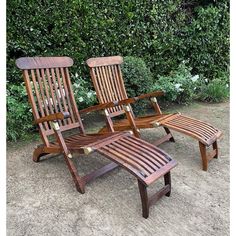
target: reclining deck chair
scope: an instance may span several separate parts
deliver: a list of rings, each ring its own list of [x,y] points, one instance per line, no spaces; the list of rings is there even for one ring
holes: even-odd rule
[[[207,123],[199,120],[188,117],[179,113],[175,114],[162,114],[159,106],[156,97],[164,94],[162,91],[158,91],[132,98],[128,98],[126,92],[120,66],[124,59],[120,56],[114,56],[110,57],[105,57],[91,58],[87,60],[87,64],[90,69],[90,73],[95,90],[100,104],[105,104],[111,102],[118,105],[118,106],[106,109],[106,113],[107,124],[100,132],[132,130],[136,137],[140,137],[139,129],[158,127],[160,126],[165,128],[166,135],[152,144],[158,145],[166,141],[175,141],[169,129],[171,129],[192,137],[198,140],[201,156],[202,158],[203,170],[207,171],[208,165],[208,161],[218,157],[217,139],[223,134],[218,129]],[[149,98],[155,111],[155,114],[141,117],[135,117],[132,111],[130,104],[145,98]],[[125,113],[127,118],[112,122],[112,118]],[[213,145],[213,151],[207,151],[207,147]]]
[[[17,59],[16,63],[17,67],[23,70],[23,75],[30,104],[31,104],[35,122],[39,126],[39,130],[43,143],[36,148],[33,154],[33,161],[38,162],[41,156],[53,153],[62,153],[66,163],[72,176],[77,189],[81,193],[85,193],[85,184],[119,166],[124,168],[137,178],[141,198],[143,213],[143,217],[147,218],[149,214],[149,206],[154,203],[163,195],[169,196],[171,191],[171,181],[170,170],[176,166],[176,162],[166,153],[153,145],[135,137],[129,132],[118,132],[99,134],[85,134],[84,128],[76,105],[69,74],[69,69],[73,64],[73,60],[68,57],[26,57]],[[82,177],[78,175],[75,165],[73,163],[73,153],[85,154],[87,155],[96,151],[112,161],[111,163]],[[163,175],[165,185],[162,189],[152,196],[148,198],[147,191],[147,187]],[[95,107],[82,110],[80,112],[85,112],[93,110],[97,110],[114,106],[112,103],[107,105],[99,105]],[[77,134],[66,135],[65,131],[71,131],[72,129],[76,130]]]

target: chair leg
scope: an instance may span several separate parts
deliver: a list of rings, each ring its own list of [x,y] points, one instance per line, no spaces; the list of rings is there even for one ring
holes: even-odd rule
[[[216,140],[213,144],[213,150],[217,151],[216,152],[216,156],[215,154],[214,158],[218,158],[218,154],[219,154],[217,141]]]
[[[148,199],[147,188],[142,182],[138,180],[138,183],[139,189],[142,205],[142,214],[144,218],[148,218],[149,214],[149,204]]]
[[[207,171],[208,167],[208,161],[207,157],[206,146],[200,142],[199,141],[199,146],[202,159],[203,170],[206,171]]]
[[[45,153],[44,148],[43,146],[39,146],[36,148],[35,149],[33,153],[33,161],[35,162],[39,162],[40,161],[40,157],[48,154],[49,153]]]
[[[71,174],[73,179],[76,186],[77,191],[83,194],[84,192],[85,194],[85,183],[82,179],[77,173],[77,171],[76,167],[75,167],[73,162],[64,154],[64,157],[67,165]],[[42,146],[38,146],[34,151],[33,156],[33,160],[34,162],[38,162],[40,161],[40,157],[46,155],[50,153],[45,153],[44,147]]]
[[[168,141],[173,142],[175,142],[174,138],[171,132],[167,127],[163,127],[166,133],[166,135],[165,135],[161,138],[160,138],[152,143],[153,145],[158,146],[163,143]]]
[[[82,194],[86,193],[85,192],[85,183],[82,179],[77,173],[77,170],[74,164],[70,158],[68,158],[64,153],[64,158],[68,167],[69,170],[72,176],[74,182],[76,186],[77,191],[81,193]]]
[[[167,134],[171,134],[171,138],[168,140],[171,142],[175,142],[175,140],[170,130],[166,127],[164,127],[164,129]]]
[[[171,176],[170,172],[169,172],[165,174],[164,177],[164,181],[165,185],[169,185],[170,187],[169,193],[168,191],[165,195],[165,196],[169,197],[171,193]]]
[[[174,138],[170,130],[168,129],[170,128],[164,127],[163,127],[167,135],[167,137],[165,138],[163,137],[162,139],[158,140],[153,144],[156,145],[157,145],[157,146],[166,141],[175,142]],[[150,99],[153,107],[156,112],[157,115],[161,115],[162,113],[162,112],[158,103],[157,102],[156,98],[152,98]]]

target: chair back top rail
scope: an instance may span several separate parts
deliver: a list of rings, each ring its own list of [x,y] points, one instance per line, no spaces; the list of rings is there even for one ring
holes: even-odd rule
[[[62,129],[64,131],[75,128],[79,128],[80,132],[84,133],[84,130],[75,100],[70,79],[69,69],[73,64],[73,60],[68,57],[24,57],[16,60],[17,67],[23,70],[23,75],[30,104],[31,104],[35,121],[45,116],[60,112],[70,112],[70,118],[58,121],[59,125]],[[52,128],[49,122],[44,122],[39,124],[40,132],[46,145],[50,145],[46,137],[54,133]]]
[[[115,65],[124,63],[123,62],[123,58],[120,56],[111,56],[109,57],[101,57],[91,58],[86,61],[87,65],[91,68],[93,67],[104,66]]]
[[[39,69],[54,68],[71,67],[73,64],[73,60],[69,57],[24,57],[17,59],[16,62],[17,67],[24,70],[27,69]]]

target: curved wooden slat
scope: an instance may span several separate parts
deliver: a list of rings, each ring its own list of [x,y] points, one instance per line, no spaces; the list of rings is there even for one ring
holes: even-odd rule
[[[148,175],[152,173],[157,169],[155,168],[153,168],[153,166],[149,164],[148,160],[147,160],[140,155],[141,154],[136,152],[138,151],[133,151],[130,149],[126,147],[121,143],[118,143],[117,141],[113,143],[108,146],[111,147],[115,150],[117,150],[121,153],[126,157],[133,160],[145,169],[148,173]]]
[[[203,129],[205,129],[205,130],[210,132],[211,134],[216,132],[217,131],[219,130],[211,125],[211,124],[198,120],[182,115],[176,119],[183,122],[184,122],[197,125]]]
[[[147,170],[147,169],[142,166],[144,165],[140,165],[139,161],[135,161],[131,158],[128,157],[126,153],[113,146],[109,147],[110,146],[105,146],[100,149],[104,150],[104,149],[112,154],[118,158],[122,161],[122,164],[126,163],[127,165],[131,166],[136,170],[135,172],[139,172],[144,178],[150,175],[150,174]],[[133,173],[135,174],[137,173]]]
[[[212,135],[213,134],[208,134],[204,128],[200,127],[194,123],[190,124],[186,122],[182,123],[177,121],[170,121],[164,124],[168,124],[176,126],[176,127],[181,129],[185,129],[189,131],[191,131],[200,137],[206,140],[210,138]]]
[[[137,151],[141,152],[142,153],[146,156],[148,156],[153,159],[153,160],[158,162],[157,166],[161,167],[162,166],[166,164],[166,162],[167,162],[165,157],[162,156],[164,155],[160,155],[160,153],[155,151],[153,148],[151,149],[146,145],[140,145],[140,143],[136,141],[138,140],[127,138],[122,140],[123,142],[135,147]],[[141,144],[143,144],[142,142]]]
[[[145,153],[141,152],[139,152],[140,155],[139,156],[142,160],[145,159],[144,161],[150,166],[155,169],[158,167],[159,169],[161,166],[162,165],[153,158],[149,158],[151,157],[149,155],[145,155]],[[131,150],[134,154],[135,153],[138,151],[137,146],[133,145],[129,144],[131,143],[126,143],[124,139],[123,138],[122,143],[122,145],[127,148]],[[118,140],[117,143],[121,143],[121,141]]]

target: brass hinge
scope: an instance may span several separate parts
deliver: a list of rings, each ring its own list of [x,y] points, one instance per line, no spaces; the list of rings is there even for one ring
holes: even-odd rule
[[[53,121],[50,122],[52,128],[57,131],[60,130],[60,127],[58,123],[59,122]]]
[[[123,106],[123,107],[126,112],[130,112],[131,111],[130,106],[126,105]]]
[[[94,150],[90,147],[82,147],[83,150],[86,155],[87,155],[93,151]]]
[[[154,124],[153,122],[153,127],[159,127],[160,125],[160,123],[159,122],[155,122]]]
[[[72,154],[70,153],[66,155],[68,156],[67,157],[71,159],[72,159]]]
[[[104,115],[108,117],[109,115],[109,111],[108,113],[107,109],[104,110]]]
[[[150,98],[151,102],[157,103],[157,101],[156,97],[152,97]]]

